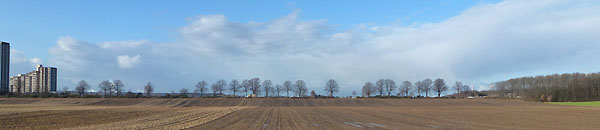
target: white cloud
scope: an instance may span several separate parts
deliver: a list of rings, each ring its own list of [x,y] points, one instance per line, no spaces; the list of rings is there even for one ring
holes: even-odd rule
[[[11,49],[10,52],[10,57],[11,63],[18,63],[27,62],[31,59],[27,58],[26,59],[25,53],[22,52],[17,50]]]
[[[600,36],[600,20],[599,3],[591,1],[578,2],[572,1],[505,1],[495,4],[484,4],[475,6],[454,17],[439,23],[426,23],[407,26],[369,26],[363,25],[347,31],[337,31],[324,20],[305,21],[300,19],[299,12],[294,12],[287,16],[267,22],[260,23],[254,22],[242,23],[229,21],[224,15],[204,15],[193,18],[188,25],[178,28],[181,38],[171,43],[153,43],[143,40],[137,40],[93,44],[77,40],[71,37],[61,37],[50,51],[51,57],[50,62],[61,68],[61,76],[67,81],[89,80],[93,83],[108,79],[122,79],[134,90],[139,89],[146,81],[152,81],[157,87],[157,91],[166,92],[184,87],[191,88],[197,81],[204,80],[211,82],[221,79],[238,79],[258,77],[280,83],[286,80],[302,79],[308,82],[309,88],[321,93],[323,83],[330,78],[338,80],[344,89],[341,93],[348,95],[353,90],[359,91],[364,82],[384,78],[389,78],[401,82],[405,80],[414,81],[426,78],[443,78],[451,82],[458,80],[464,81],[469,84],[476,84],[500,80],[516,76],[566,72],[588,72],[600,70],[600,63],[595,56],[600,54]],[[144,56],[144,64],[139,66],[140,55]],[[113,64],[116,56],[118,65]]]
[[[36,65],[38,64],[42,64],[42,63],[41,59],[37,58],[30,58],[26,57],[25,53],[18,50],[11,49],[10,52],[10,74],[11,76],[23,73],[26,73],[35,70]]]
[[[29,63],[30,61],[30,63],[38,65],[38,64],[42,64],[42,60],[39,58],[34,58],[30,59]]]
[[[122,49],[133,48],[138,47],[144,44],[146,44],[149,42],[145,40],[130,40],[128,41],[119,41],[109,42],[105,42],[101,44],[100,45],[101,48],[108,49]]]
[[[140,60],[140,56],[138,53],[138,55],[130,57],[129,55],[119,56],[117,58],[118,63],[117,61],[117,63],[120,68],[127,69],[134,67],[134,65],[138,64],[140,62],[139,58]]]

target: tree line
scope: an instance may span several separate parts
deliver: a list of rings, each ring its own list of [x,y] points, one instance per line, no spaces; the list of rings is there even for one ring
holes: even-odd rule
[[[493,83],[493,90],[494,96],[505,98],[516,98],[528,100],[560,102],[573,101],[595,101],[600,100],[600,73],[591,73],[587,74],[579,73],[568,73],[566,74],[556,74],[541,76],[527,77],[515,78],[504,81],[501,81]]]
[[[123,92],[125,85],[121,80],[114,80],[112,81],[107,80],[100,82],[98,85],[99,90],[98,93],[102,93],[103,95],[101,96],[106,97],[108,97],[128,95],[132,95],[133,92],[130,91],[124,94]],[[91,89],[89,84],[84,80],[80,80],[82,81],[78,82],[76,89],[75,87],[75,92],[81,97],[82,97]],[[66,87],[62,89],[62,93],[66,93],[68,92],[68,88]]]
[[[235,96],[236,96],[242,93],[246,95],[257,96],[262,95],[265,97],[278,97],[282,96],[281,93],[285,93],[288,98],[291,91],[294,96],[301,97],[306,96],[307,90],[306,82],[302,80],[298,80],[292,84],[292,81],[285,81],[281,84],[275,84],[270,80],[265,80],[263,81],[259,78],[254,78],[250,79],[245,79],[241,81],[241,82],[235,79],[231,80],[228,84],[226,80],[219,80],[211,85],[209,85],[206,81],[202,81],[198,82],[195,86],[194,92],[200,95],[196,96],[207,96],[202,94],[204,94],[210,91],[211,95],[209,96],[216,96],[223,95],[225,91],[229,91]],[[183,88],[179,93],[187,93],[187,89]],[[333,92],[337,92],[337,88],[333,88]],[[329,80],[334,82],[336,80]],[[337,86],[337,82],[335,85]]]
[[[437,97],[441,97],[443,93],[449,89],[444,79],[439,78],[435,80],[427,79],[413,83],[409,81],[405,81],[398,85],[396,85],[396,82],[390,79],[382,79],[378,80],[374,83],[370,82],[365,83],[362,88],[362,97],[369,97],[373,96],[380,97],[385,97],[385,96],[389,97],[393,96],[404,97],[413,97],[415,92],[417,94],[416,97],[423,97],[422,93],[425,94],[424,97],[429,97],[430,93],[437,94]],[[466,94],[460,94],[471,90],[468,85],[463,85],[462,82],[457,81],[451,88],[456,92],[456,96],[466,96]],[[396,95],[392,95],[396,92]]]
[[[253,78],[251,79],[245,79],[241,81],[234,79],[230,81],[223,80],[219,80],[211,84],[205,81],[201,81],[197,82],[190,93],[190,89],[186,88],[180,89],[177,97],[212,97],[235,96],[242,95],[256,97],[306,97],[308,92],[307,83],[303,80],[298,80],[294,82],[290,81],[285,81],[280,84],[277,84],[270,80],[262,80],[259,78]],[[451,89],[457,94],[453,96],[466,96],[465,92],[470,91],[470,87],[457,81],[453,86],[449,87],[446,83],[444,79],[439,78],[435,80],[427,79],[413,83],[408,80],[398,84],[394,81],[390,79],[380,79],[374,83],[370,82],[365,83],[362,88],[362,97],[390,97],[394,96],[401,97],[429,97],[434,94],[440,97],[447,91]],[[106,97],[154,97],[154,85],[149,81],[143,88],[144,91],[140,93],[127,92],[123,92],[125,85],[121,80],[112,80],[114,81],[105,80],[98,84],[97,96]],[[323,91],[328,94],[323,97],[334,97],[340,90],[337,80],[329,79],[323,87]],[[90,86],[86,81],[82,80],[77,85],[74,92],[80,97],[84,97],[91,90]],[[174,92],[167,93],[167,97],[173,97]],[[352,91],[352,96],[356,97],[356,91]],[[64,87],[63,93],[67,92],[68,88]],[[231,95],[225,95],[227,91]],[[312,97],[317,94],[311,93]],[[462,93],[465,95],[460,95]]]
[[[263,97],[282,97],[281,93],[284,93],[288,97],[292,96],[303,97],[307,96],[308,89],[305,80],[298,80],[294,82],[290,81],[285,81],[280,84],[275,84],[270,80],[261,81],[260,77],[251,79],[245,79],[241,81],[234,79],[229,82],[225,80],[219,80],[212,84],[210,84],[205,81],[201,81],[196,84],[193,90],[196,95],[189,95],[191,91],[187,88],[181,88],[178,95],[186,97],[191,96],[200,96],[198,97],[210,96],[214,97],[225,96],[225,92],[230,91],[234,97],[243,93],[246,95],[257,96],[263,95]],[[104,97],[108,97],[117,96],[115,97],[123,96],[124,83],[120,80],[109,81],[108,80],[100,82],[98,86],[99,89],[98,93]],[[77,84],[75,91],[80,97],[84,97],[91,89],[89,84],[84,79]],[[331,79],[326,83],[324,91],[326,91],[330,97],[335,96],[332,94],[339,92],[339,86],[335,80]],[[154,85],[149,81],[144,87],[144,96],[149,97],[153,96],[154,90]],[[66,92],[69,88],[64,88],[62,92]]]

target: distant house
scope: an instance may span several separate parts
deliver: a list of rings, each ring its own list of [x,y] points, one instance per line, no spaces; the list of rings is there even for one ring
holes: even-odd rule
[[[317,96],[317,95],[313,89],[310,94],[310,98],[316,98]]]

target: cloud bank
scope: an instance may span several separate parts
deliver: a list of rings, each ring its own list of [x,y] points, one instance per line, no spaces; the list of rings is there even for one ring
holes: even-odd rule
[[[42,64],[42,63],[41,59],[37,58],[30,58],[26,57],[25,53],[18,50],[12,49],[10,51],[10,71],[11,69],[10,75],[13,76],[24,73],[33,71],[37,64]]]
[[[350,95],[351,91],[358,91],[365,82],[385,78],[393,79],[397,82],[421,80],[425,78],[444,78],[449,82],[462,81],[476,85],[518,76],[568,72],[597,72],[600,68],[600,62],[596,58],[600,53],[600,37],[596,36],[600,33],[600,4],[595,1],[530,1],[506,1],[494,4],[482,4],[471,8],[454,17],[438,23],[416,23],[406,26],[395,25],[381,26],[373,26],[361,25],[348,30],[336,30],[335,26],[324,20],[302,20],[298,11],[268,22],[238,22],[229,20],[223,15],[202,15],[192,18],[187,25],[178,29],[179,38],[169,43],[156,43],[144,40],[119,41],[100,43],[90,43],[68,36],[59,38],[55,46],[50,49],[50,65],[57,66],[60,70],[60,85],[73,87],[78,80],[86,80],[93,84],[98,84],[101,80],[122,79],[131,91],[140,91],[145,82],[151,81],[155,84],[158,92],[168,92],[182,88],[193,88],[196,82],[203,80],[211,83],[220,79],[231,80],[258,77],[273,80],[277,85],[286,80],[294,81],[300,79],[307,81],[308,88],[322,94],[325,81],[329,79],[336,79],[343,88],[339,95]]]
[[[118,65],[120,68],[127,69],[134,67],[134,65],[135,65],[140,62],[139,59],[140,59],[140,55],[132,56],[131,58],[129,55],[125,55],[123,56],[119,56],[117,57]]]

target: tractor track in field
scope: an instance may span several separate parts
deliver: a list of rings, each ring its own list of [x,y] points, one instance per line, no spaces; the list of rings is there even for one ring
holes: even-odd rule
[[[546,104],[514,100],[492,99],[394,99],[263,99],[259,98],[251,99],[115,99],[0,99],[0,129],[36,129],[45,130],[49,129],[82,130],[95,129],[99,130],[116,129],[139,129],[156,130],[160,129],[215,130],[225,129],[266,130],[301,129],[321,130],[342,129],[346,130],[361,129],[380,129],[384,130],[405,129],[539,129],[597,129],[596,123],[600,120],[600,107],[583,107]]]

